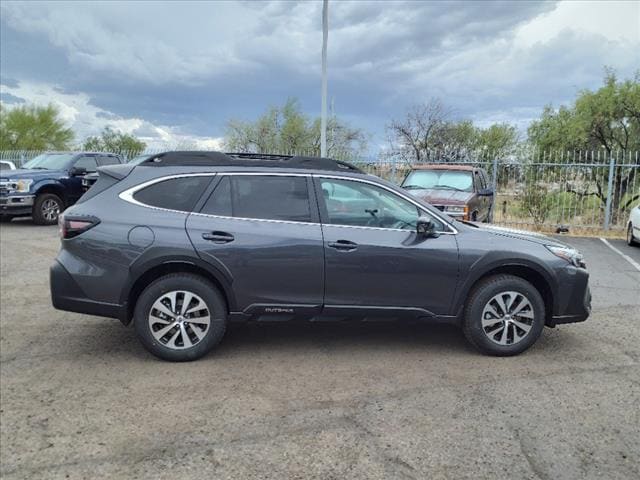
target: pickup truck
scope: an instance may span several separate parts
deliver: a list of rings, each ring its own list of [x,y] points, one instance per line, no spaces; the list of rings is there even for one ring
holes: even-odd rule
[[[19,216],[31,216],[36,224],[45,225],[57,224],[59,214],[78,200],[83,193],[82,180],[85,175],[96,172],[98,166],[102,166],[123,163],[122,158],[116,154],[97,152],[49,152],[40,155],[25,163],[21,168],[14,170],[1,170],[0,175],[0,220],[5,222]]]
[[[484,169],[469,165],[435,164],[416,166],[408,173],[401,185],[407,191],[424,201],[445,212],[450,216],[459,220],[472,221],[490,222],[495,196],[490,184],[487,173]]]

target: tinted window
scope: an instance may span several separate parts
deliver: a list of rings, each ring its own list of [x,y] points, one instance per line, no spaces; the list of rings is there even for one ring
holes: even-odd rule
[[[139,191],[134,194],[134,199],[144,204],[156,207],[187,212],[191,211],[211,180],[212,176],[191,176],[171,179],[156,183]]]
[[[337,225],[343,225],[414,230],[420,213],[415,205],[399,196],[379,187],[359,182],[323,179],[321,185],[329,223]]]
[[[8,170],[10,169],[10,165],[6,163],[0,163],[0,170]]]
[[[121,163],[119,158],[114,156],[100,156],[102,157],[98,157],[98,162],[99,166],[111,165],[115,164],[119,164]]]
[[[88,172],[95,172],[97,168],[96,159],[95,157],[82,157],[73,165],[77,168],[83,168]]]
[[[311,222],[307,181],[305,177],[270,176],[252,175],[233,175],[222,179],[220,183],[203,208],[201,213],[248,218],[306,222]]]

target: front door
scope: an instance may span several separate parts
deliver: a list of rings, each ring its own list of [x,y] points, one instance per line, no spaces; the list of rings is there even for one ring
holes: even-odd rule
[[[215,188],[199,213],[191,214],[187,220],[187,232],[199,255],[232,278],[232,285],[239,311],[257,315],[263,314],[312,315],[319,312],[322,307],[324,258],[322,236],[311,180],[305,175],[228,174],[218,178]]]
[[[361,309],[373,312],[394,314],[403,310],[417,314],[449,315],[458,277],[458,250],[455,235],[444,233],[436,238],[419,237],[416,233],[416,222],[419,216],[430,216],[440,231],[447,228],[440,220],[394,192],[373,184],[356,180],[315,177],[316,189],[320,204],[325,246],[325,308],[328,313]]]

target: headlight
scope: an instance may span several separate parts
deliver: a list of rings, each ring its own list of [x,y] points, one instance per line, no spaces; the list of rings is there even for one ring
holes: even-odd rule
[[[29,192],[30,185],[33,183],[33,179],[21,179],[23,180],[18,180],[10,184],[10,190],[14,191],[15,192],[25,193]]]
[[[465,214],[467,211],[467,207],[465,206],[445,206],[445,211],[451,213]]]
[[[572,248],[549,245],[546,245],[546,248],[558,257],[563,259],[575,266],[581,268],[586,268],[586,266],[583,255],[578,251]]]

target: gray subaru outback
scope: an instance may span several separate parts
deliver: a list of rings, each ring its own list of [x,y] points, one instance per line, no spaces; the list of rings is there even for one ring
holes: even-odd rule
[[[535,343],[545,326],[584,321],[591,312],[587,270],[581,253],[549,237],[458,221],[380,178],[366,174],[347,163],[321,158],[204,152],[169,152],[152,156],[140,164],[101,167],[99,179],[83,197],[60,217],[61,249],[50,271],[52,302],[57,309],[120,319],[125,325],[132,323],[142,344],[154,355],[170,361],[194,360],[208,353],[221,341],[229,322],[276,320],[328,320],[388,318],[444,321],[459,325],[470,343],[486,354],[507,356],[521,353]]]

